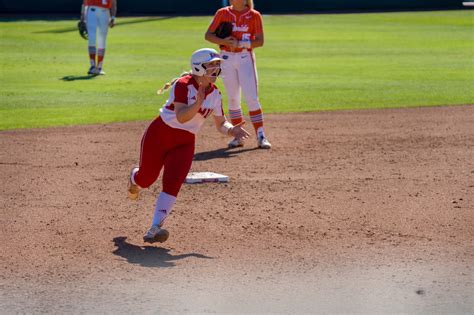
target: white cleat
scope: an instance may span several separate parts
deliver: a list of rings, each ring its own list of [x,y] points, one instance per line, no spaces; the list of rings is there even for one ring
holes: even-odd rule
[[[94,73],[96,75],[103,75],[107,74],[101,69],[103,68],[95,68]]]
[[[259,137],[258,140],[258,147],[262,149],[271,149],[272,145],[271,144],[266,137]]]
[[[161,243],[166,241],[169,237],[169,233],[167,230],[163,229],[156,225],[154,225],[147,231],[143,238],[144,242],[150,243],[161,242]]]
[[[232,148],[243,147],[244,145],[244,144],[243,140],[240,140],[236,138],[232,139],[228,144],[228,148]]]
[[[94,67],[96,66],[91,66],[88,71],[87,74],[90,75],[95,75],[96,68]]]

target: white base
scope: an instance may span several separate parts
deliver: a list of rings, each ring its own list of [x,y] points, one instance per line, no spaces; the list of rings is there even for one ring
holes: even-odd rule
[[[189,172],[184,182],[190,184],[199,183],[216,182],[220,183],[224,183],[229,182],[229,177],[224,175],[211,172]]]

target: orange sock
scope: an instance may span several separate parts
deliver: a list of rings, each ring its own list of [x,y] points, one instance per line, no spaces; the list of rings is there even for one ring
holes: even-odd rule
[[[105,53],[105,49],[98,49],[98,58],[97,67],[101,69],[102,67],[104,57]]]
[[[252,123],[257,134],[262,133],[263,135],[263,114],[261,109],[259,109],[255,111],[249,111],[249,115]],[[259,130],[260,128],[260,132]]]
[[[230,110],[229,108],[229,116],[232,124],[235,125],[242,122],[243,120],[242,110],[241,109],[235,110]]]

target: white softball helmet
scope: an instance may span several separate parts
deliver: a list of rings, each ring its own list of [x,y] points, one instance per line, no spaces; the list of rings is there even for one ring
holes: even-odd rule
[[[192,74],[199,76],[204,76],[208,70],[204,64],[214,61],[218,60],[222,60],[222,59],[217,51],[211,48],[204,48],[197,50],[192,54],[191,59],[191,64]]]

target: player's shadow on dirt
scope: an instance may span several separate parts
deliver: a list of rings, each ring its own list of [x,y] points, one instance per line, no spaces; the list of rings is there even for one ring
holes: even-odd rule
[[[69,76],[65,76],[60,79],[67,82],[73,81],[80,80],[89,80],[94,78],[98,76],[93,75],[75,76],[71,75]]]
[[[237,150],[228,148],[223,148],[210,151],[203,152],[197,153],[194,156],[194,161],[202,161],[219,158],[230,158],[239,154],[244,153],[250,151],[259,150],[259,148],[255,147],[253,148],[241,149]]]
[[[129,243],[126,241],[127,237],[122,236],[120,237],[116,237],[112,240],[117,248],[112,253],[115,255],[125,258],[129,263],[147,267],[174,267],[175,265],[174,261],[190,257],[209,259],[213,259],[214,258],[199,254],[194,253],[178,255],[173,255],[169,253],[170,250],[165,248],[150,246],[140,246]]]

